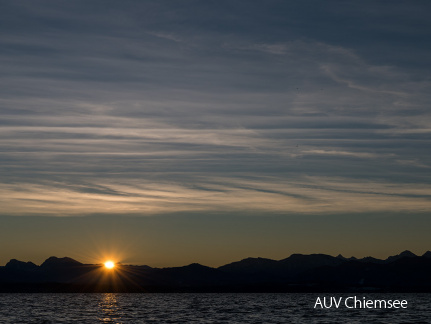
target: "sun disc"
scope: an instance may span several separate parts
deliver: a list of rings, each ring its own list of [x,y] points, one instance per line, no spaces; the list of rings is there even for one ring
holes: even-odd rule
[[[105,262],[104,264],[107,269],[111,269],[115,267],[115,266],[114,262],[110,261]]]

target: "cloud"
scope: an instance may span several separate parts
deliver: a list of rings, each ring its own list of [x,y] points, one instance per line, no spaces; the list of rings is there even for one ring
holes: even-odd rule
[[[430,111],[429,50],[423,48],[422,39],[430,29],[416,28],[411,15],[406,16],[408,28],[404,33],[399,26],[397,5],[383,11],[379,4],[369,3],[376,10],[369,19],[367,9],[331,4],[310,6],[281,1],[263,5],[256,2],[221,2],[217,5],[194,2],[128,2],[124,5],[86,2],[57,3],[43,1],[37,4],[18,2],[7,4],[0,15],[5,25],[2,40],[0,91],[0,162],[7,213],[29,213],[46,209],[49,214],[63,214],[68,203],[72,214],[102,211],[116,213],[121,209],[135,213],[155,213],[176,210],[208,210],[254,208],[258,210],[299,211],[344,211],[347,207],[364,209],[364,198],[370,210],[401,208],[428,209],[426,198],[387,194],[338,191],[339,200],[330,198],[334,191],[325,185],[317,188],[313,179],[337,179],[361,188],[360,178],[385,190],[379,184],[426,187],[431,179],[422,171],[431,164],[429,149]],[[359,22],[366,20],[372,25],[352,24],[347,25],[349,37],[343,35],[334,19],[341,16]],[[398,51],[394,58],[387,56],[387,49],[376,45],[381,43]],[[429,23],[419,14],[417,22],[421,26]],[[321,10],[314,20],[307,17],[315,10]]]
[[[413,183],[400,185],[393,183],[370,181],[363,181],[340,178],[306,177],[281,181],[275,177],[233,178],[208,178],[202,175],[192,180],[178,182],[165,180],[157,182],[127,179],[106,180],[88,179],[84,182],[73,185],[65,183],[48,183],[35,185],[31,183],[0,185],[1,201],[3,208],[2,215],[45,215],[62,216],[85,215],[97,213],[108,214],[153,215],[178,212],[229,212],[233,211],[271,213],[328,213],[402,211],[422,212],[431,210],[431,186]]]
[[[301,151],[301,154],[315,154],[341,156],[353,157],[362,158],[374,158],[379,157],[379,154],[362,152],[355,152],[341,151],[333,150],[329,151],[325,150],[308,150],[304,151]],[[390,157],[394,155],[389,155],[389,157]]]

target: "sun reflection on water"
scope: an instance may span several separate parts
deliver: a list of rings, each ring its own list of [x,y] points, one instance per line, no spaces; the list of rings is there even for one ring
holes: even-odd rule
[[[99,321],[106,323],[121,323],[120,307],[119,306],[117,300],[116,294],[114,293],[105,293],[102,295],[102,299],[99,303],[99,311],[100,309]]]

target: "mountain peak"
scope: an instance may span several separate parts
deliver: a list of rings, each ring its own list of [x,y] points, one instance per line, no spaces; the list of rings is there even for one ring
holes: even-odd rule
[[[368,263],[381,264],[385,262],[384,260],[379,259],[369,256],[362,258],[357,261],[359,261],[364,263]]]
[[[37,268],[37,265],[31,262],[26,262],[20,261],[16,259],[11,259],[5,266],[5,268],[9,269],[18,270],[31,270]]]
[[[81,265],[83,264],[71,258],[67,257],[60,258],[53,256],[51,257],[50,257],[41,264],[41,267],[57,267],[72,266],[76,266]]]
[[[217,269],[228,272],[239,272],[254,273],[258,272],[265,271],[275,266],[279,262],[274,260],[265,258],[258,257],[256,258],[251,257],[240,260],[232,263],[224,265]]]
[[[185,266],[182,268],[197,269],[209,268],[209,267],[202,265],[198,263],[192,263],[190,264]]]
[[[400,253],[400,254],[388,257],[385,261],[388,262],[392,262],[398,260],[402,258],[406,258],[417,257],[415,254],[408,250],[406,250]]]
[[[406,250],[402,252],[398,255],[405,257],[415,257],[418,255],[416,255],[410,251],[408,250]]]

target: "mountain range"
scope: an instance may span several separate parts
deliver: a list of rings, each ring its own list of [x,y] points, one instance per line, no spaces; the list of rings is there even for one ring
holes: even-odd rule
[[[382,291],[419,292],[431,292],[431,251],[419,257],[408,250],[383,260],[370,257],[360,259],[320,254],[305,255],[301,254],[293,254],[287,258],[278,261],[264,258],[248,258],[216,268],[207,267],[196,263],[181,267],[155,268],[144,265],[125,265],[119,264],[112,270],[105,269],[101,264],[84,264],[67,257],[62,258],[50,257],[39,266],[31,262],[24,262],[13,259],[0,269],[0,292],[324,292]]]

